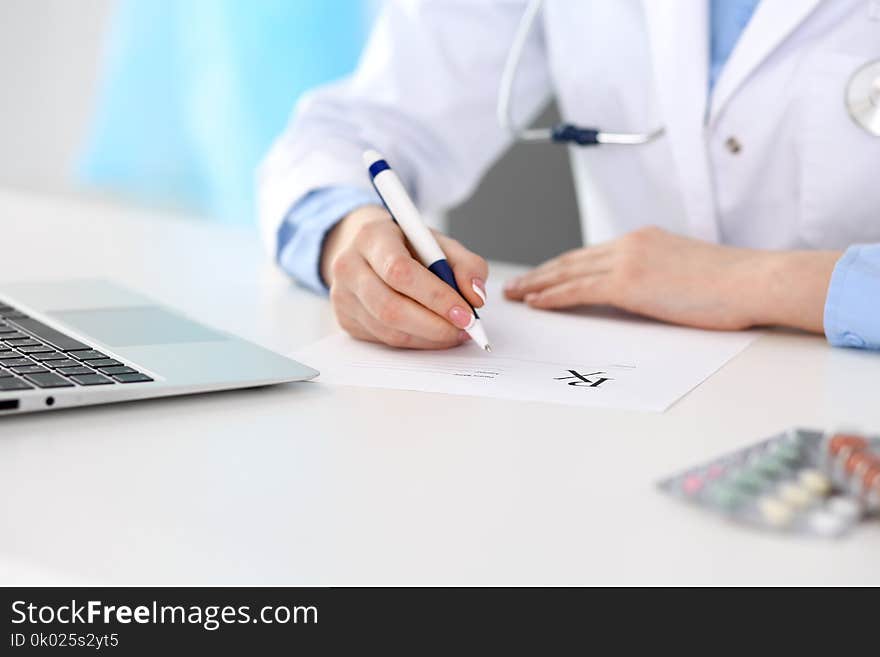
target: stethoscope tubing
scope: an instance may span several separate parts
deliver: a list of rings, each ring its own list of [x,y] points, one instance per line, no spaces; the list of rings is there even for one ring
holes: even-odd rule
[[[496,106],[498,123],[516,141],[530,143],[564,143],[582,146],[612,145],[631,146],[647,144],[659,138],[666,131],[663,127],[644,133],[610,132],[563,123],[556,126],[544,128],[518,128],[512,116],[511,101],[517,74],[525,45],[543,4],[543,0],[530,0],[518,26],[502,72]]]

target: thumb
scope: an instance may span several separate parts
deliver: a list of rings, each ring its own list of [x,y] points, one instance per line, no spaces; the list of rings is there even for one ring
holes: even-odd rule
[[[488,265],[485,259],[469,250],[456,240],[440,234],[435,234],[436,238],[447,257],[449,263],[453,270],[459,290],[468,302],[475,308],[483,307],[486,301],[486,281],[488,277]]]

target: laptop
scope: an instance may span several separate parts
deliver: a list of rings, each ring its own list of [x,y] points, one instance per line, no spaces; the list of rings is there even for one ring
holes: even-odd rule
[[[318,371],[246,341],[197,322],[138,293],[102,280],[0,284],[0,416],[96,404],[278,384],[309,379],[317,375]]]

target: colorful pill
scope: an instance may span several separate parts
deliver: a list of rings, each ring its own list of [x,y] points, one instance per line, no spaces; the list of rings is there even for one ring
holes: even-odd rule
[[[768,456],[763,458],[754,465],[756,469],[761,472],[772,477],[779,476],[785,469],[785,465],[780,458],[773,456]]]
[[[696,475],[691,475],[686,477],[682,485],[683,490],[689,495],[697,494],[703,487],[704,483],[703,479]]]
[[[821,510],[817,510],[810,514],[808,520],[808,525],[811,530],[818,534],[826,536],[834,536],[838,535],[850,525],[843,517]]]
[[[831,483],[827,476],[815,469],[805,469],[800,472],[798,479],[803,486],[813,493],[819,495],[827,495],[831,490]]]
[[[709,480],[714,480],[718,478],[724,474],[724,468],[719,465],[715,464],[710,466],[706,473],[706,478]]]
[[[758,507],[765,521],[774,526],[781,527],[790,523],[793,515],[792,509],[785,503],[773,497],[764,497],[759,502]]]
[[[863,478],[863,485],[865,490],[869,490],[872,486],[880,490],[880,465],[872,465],[865,474]]]
[[[815,497],[808,489],[791,482],[786,482],[779,487],[779,497],[787,503],[792,506],[799,509],[807,507]]]
[[[747,469],[738,474],[734,480],[734,484],[741,489],[748,491],[756,491],[763,487],[765,479],[757,470]]]
[[[847,459],[845,465],[845,470],[850,474],[859,473],[861,469],[866,468],[871,464],[872,459],[870,454],[863,451],[854,451]]]
[[[724,509],[731,509],[739,505],[742,501],[742,497],[733,487],[722,484],[717,484],[711,488],[710,498],[714,504]]]
[[[853,521],[861,517],[863,510],[861,504],[856,500],[852,498],[841,496],[834,496],[828,500],[826,507],[828,511],[849,521]]]
[[[860,436],[845,434],[836,434],[829,442],[829,451],[835,457],[839,452],[845,448],[860,450],[865,448],[869,445],[866,440]]]

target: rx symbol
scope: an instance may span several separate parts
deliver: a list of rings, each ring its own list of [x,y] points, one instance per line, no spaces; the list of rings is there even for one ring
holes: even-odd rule
[[[582,386],[595,388],[600,386],[603,383],[611,379],[600,376],[605,374],[605,372],[595,372],[586,374],[582,374],[574,370],[567,370],[570,374],[570,376],[560,377],[555,377],[554,380],[563,380],[574,379],[566,385],[575,386]],[[588,377],[598,377],[594,379]]]

